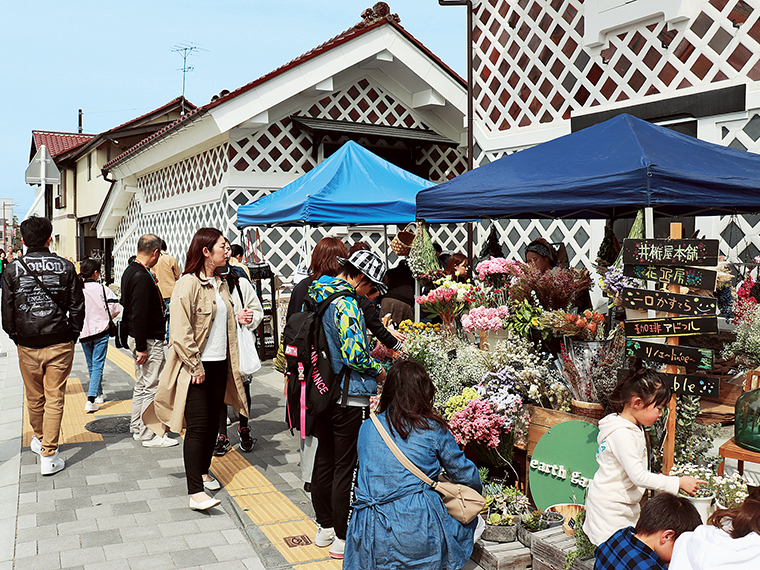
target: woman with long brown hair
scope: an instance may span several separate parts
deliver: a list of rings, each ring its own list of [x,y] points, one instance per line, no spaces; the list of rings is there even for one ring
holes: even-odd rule
[[[239,370],[237,342],[236,320],[244,325],[250,323],[251,315],[243,311],[235,315],[226,281],[217,274],[218,269],[226,265],[225,237],[216,228],[201,228],[194,235],[187,253],[183,275],[176,283],[170,305],[170,343],[166,366],[162,373],[154,402],[143,415],[144,422],[158,435],[168,430],[179,432],[185,427],[184,458],[190,509],[206,510],[221,503],[205,492],[220,489],[220,483],[208,473],[217,434],[218,419],[225,401],[234,407],[238,414],[248,416],[248,406]]]
[[[669,570],[756,570],[760,564],[760,487],[755,487],[740,506],[728,509],[719,509],[712,514],[705,525],[698,526],[693,532],[683,533],[677,540],[674,547]]]
[[[348,530],[345,547],[344,568],[430,570],[461,569],[471,555],[477,518],[467,525],[462,524],[449,515],[439,495],[402,465],[387,446],[372,421],[367,419],[361,426],[357,445],[359,464],[354,510]],[[443,468],[452,481],[482,491],[476,466],[465,457],[443,419],[434,409],[435,388],[428,374],[420,364],[410,360],[401,360],[394,364],[388,373],[380,400],[377,418],[404,455],[426,475],[435,481]]]

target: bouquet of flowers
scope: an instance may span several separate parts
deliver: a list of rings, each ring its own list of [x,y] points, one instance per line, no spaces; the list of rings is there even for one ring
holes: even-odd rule
[[[507,288],[496,288],[488,286],[482,286],[479,284],[475,284],[470,287],[465,296],[465,301],[470,308],[481,307],[493,308],[508,305],[510,301]]]
[[[611,298],[617,298],[625,287],[634,288],[638,288],[643,287],[643,283],[639,280],[624,276],[622,267],[613,266],[608,268],[599,281],[600,288]]]
[[[736,303],[735,308],[736,336],[736,340],[725,346],[722,354],[723,358],[728,359],[735,354],[737,362],[749,369],[755,368],[760,365],[760,306],[753,305],[750,311],[744,311],[741,306],[741,303]]]
[[[448,330],[452,329],[454,319],[460,315],[466,307],[465,296],[470,287],[470,285],[453,281],[450,277],[438,281],[438,287],[430,292],[426,295],[422,295],[416,299],[416,302],[421,305],[422,309],[429,314],[439,316]]]
[[[503,417],[497,411],[493,403],[483,398],[477,398],[467,402],[465,408],[454,413],[449,421],[449,428],[458,443],[463,447],[472,442],[481,444],[487,448],[493,450],[497,449],[501,441],[504,424]]]
[[[478,395],[490,401],[495,407],[497,412],[501,414],[504,420],[503,428],[507,432],[512,432],[514,439],[521,440],[526,438],[530,419],[527,409],[514,379],[508,370],[503,370],[499,372],[487,374],[477,388]]]
[[[469,401],[479,397],[478,393],[474,388],[466,387],[462,390],[461,394],[450,397],[444,406],[442,416],[448,421],[450,420],[453,414],[462,410],[466,407]]]
[[[496,288],[507,286],[511,277],[518,274],[520,270],[521,262],[498,258],[491,257],[490,259],[480,262],[476,267],[476,272],[480,280],[487,283]]]
[[[599,313],[593,313],[589,310],[584,311],[582,315],[571,314],[561,310],[544,312],[538,319],[539,327],[545,330],[550,330],[556,336],[563,336],[576,338],[587,341],[602,340],[605,338],[604,331],[604,326],[605,316]]]
[[[467,332],[472,332],[476,330],[489,331],[497,331],[505,327],[505,322],[509,315],[509,311],[506,306],[502,306],[495,308],[487,308],[482,306],[471,309],[468,314],[462,316],[461,322],[463,330]]]
[[[573,305],[578,294],[589,287],[591,283],[587,270],[582,270],[555,268],[551,271],[542,273],[531,264],[520,264],[520,270],[510,285],[510,297],[517,302],[534,299],[530,292],[535,292],[535,296],[545,310],[565,309]]]

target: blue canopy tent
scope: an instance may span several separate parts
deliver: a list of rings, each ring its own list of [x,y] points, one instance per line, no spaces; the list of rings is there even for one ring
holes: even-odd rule
[[[259,225],[297,225],[408,224],[416,219],[416,195],[420,190],[430,187],[433,183],[393,165],[352,141],[348,141],[340,149],[309,172],[277,191],[248,204],[238,207],[237,224],[240,228]],[[460,221],[459,216],[454,216],[440,221]]]
[[[651,207],[655,216],[709,215],[760,212],[760,155],[708,143],[647,122],[626,114],[621,114],[605,122],[502,158],[439,185],[420,191],[417,197],[417,217],[423,219],[467,217],[472,218],[577,218],[588,219],[634,217],[638,209]]]

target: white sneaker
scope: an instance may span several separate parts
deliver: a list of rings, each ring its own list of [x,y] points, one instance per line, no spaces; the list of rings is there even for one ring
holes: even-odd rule
[[[103,393],[95,398],[95,403],[98,404],[102,404],[105,402],[106,398],[106,397]]]
[[[100,409],[97,403],[93,402],[90,402],[88,399],[85,404],[85,411],[88,413],[92,413]]]
[[[139,441],[141,440],[140,434],[138,433],[133,433],[132,436],[134,440]]]
[[[167,433],[163,436],[156,435],[151,439],[142,441],[143,447],[154,448],[161,448],[172,447],[178,445],[178,440],[170,438]]]
[[[335,539],[335,533],[333,528],[323,528],[319,525],[317,531],[314,541],[315,545],[322,548],[326,547],[331,545]]]
[[[49,457],[41,456],[41,475],[52,475],[64,469],[65,465],[65,461],[59,455],[58,450],[56,450],[55,454]]]
[[[335,537],[335,538],[330,548],[329,553],[330,557],[334,559],[344,559],[345,540]]]
[[[42,448],[40,439],[35,436],[33,436],[33,437],[30,444],[31,450],[35,453],[39,455],[41,455]]]

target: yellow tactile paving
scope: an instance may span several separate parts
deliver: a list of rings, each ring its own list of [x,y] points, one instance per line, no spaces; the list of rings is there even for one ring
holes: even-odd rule
[[[293,567],[296,570],[341,570],[343,566],[342,560],[329,559],[321,561],[304,564],[300,564]]]
[[[275,487],[254,467],[233,448],[222,457],[216,457],[212,458],[211,470],[231,496],[274,491]]]
[[[98,417],[102,416],[131,414],[132,400],[107,400],[103,403],[99,405],[99,410],[93,414]]]
[[[117,366],[123,370],[134,379],[134,359],[120,350],[109,344],[107,354],[107,358],[113,362]]]
[[[86,396],[79,378],[69,377],[66,386],[64,411],[61,423],[61,434],[58,444],[103,441],[102,435],[87,431],[84,426],[94,418],[84,411]],[[29,446],[33,435],[28,418],[28,410],[24,404],[23,439],[23,446]]]
[[[318,548],[313,544],[306,546],[300,546],[291,548],[285,543],[284,538],[290,536],[307,535],[312,541],[316,531],[316,524],[310,520],[304,520],[291,522],[267,525],[260,527],[260,529],[290,564],[323,560],[329,558],[329,551],[325,548]],[[331,566],[326,567],[330,569],[337,567]]]
[[[235,496],[234,498],[255,524],[259,526],[288,521],[295,521],[309,518],[283,494],[277,490],[269,492]]]

